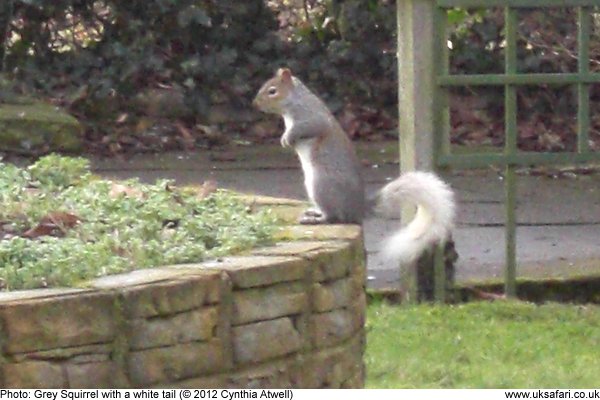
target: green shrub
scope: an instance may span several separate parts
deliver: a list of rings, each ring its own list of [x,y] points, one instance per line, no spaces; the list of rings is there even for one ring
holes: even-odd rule
[[[396,0],[228,0],[135,0],[127,1],[105,0],[7,0],[0,3],[0,30],[6,38],[0,48],[1,71],[8,79],[0,78],[0,100],[15,101],[15,95],[3,92],[15,90],[53,98],[53,102],[66,107],[86,124],[88,142],[110,153],[133,149],[156,150],[222,141],[223,136],[205,133],[204,126],[233,120],[226,132],[245,132],[252,114],[235,111],[247,108],[258,87],[278,66],[287,65],[321,95],[335,112],[341,111],[345,118],[366,125],[365,134],[389,132],[396,136],[394,117],[397,113]],[[576,8],[519,9],[517,38],[519,72],[576,72],[577,20]],[[456,74],[502,73],[504,69],[504,17],[502,8],[486,9],[449,9],[448,40],[451,45],[449,70]],[[483,143],[498,130],[497,104],[502,104],[502,91],[495,87],[473,95],[473,89],[459,89],[461,95],[483,98],[493,110],[482,122],[484,129],[467,122],[478,117],[465,105],[469,115],[453,123],[453,140],[469,144],[473,140],[463,138],[460,131],[471,132]],[[527,109],[535,97],[549,100],[535,106],[534,116],[552,114],[561,103],[573,104],[572,100],[542,87],[541,94],[520,87],[519,106]],[[590,45],[590,67],[593,72],[600,70],[600,14],[594,6]],[[164,118],[148,110],[173,110],[168,116],[198,128],[184,140],[180,129],[162,121],[148,120]],[[546,129],[556,136],[573,126],[566,116]],[[546,135],[545,129],[536,130],[523,149],[536,150],[537,137]],[[600,96],[600,90],[593,85],[590,98],[593,115]],[[590,138],[597,139],[600,123],[598,118],[592,118]],[[152,95],[152,89],[171,90],[164,96]],[[570,144],[567,131],[560,147]],[[452,103],[466,103],[463,96]],[[259,129],[258,138],[268,134]]]
[[[257,71],[270,65],[273,60],[273,50],[281,41],[269,32],[277,28],[275,19],[262,0],[232,0],[226,1],[200,0],[133,0],[125,1],[103,0],[56,0],[51,2],[40,0],[7,0],[0,5],[0,32],[8,38],[0,49],[3,70],[25,83],[30,90],[41,91],[52,97],[58,97],[76,113],[96,119],[113,119],[119,113],[124,111],[141,88],[176,84],[184,89],[188,106],[199,116],[204,115],[217,90],[237,98],[238,87],[247,85]],[[97,129],[107,128],[98,124]]]

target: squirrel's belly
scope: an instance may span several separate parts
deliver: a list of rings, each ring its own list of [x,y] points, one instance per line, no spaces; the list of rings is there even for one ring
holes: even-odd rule
[[[295,147],[295,151],[296,151],[300,160],[302,168],[304,175],[304,181],[307,194],[310,200],[313,204],[315,203],[314,188],[314,178],[315,174],[311,157],[312,150],[313,140],[306,140],[301,143],[297,143]]]

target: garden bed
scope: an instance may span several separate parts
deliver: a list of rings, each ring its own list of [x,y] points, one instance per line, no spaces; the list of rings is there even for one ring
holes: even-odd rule
[[[142,184],[135,180],[115,182],[100,179],[90,173],[88,161],[84,159],[53,156],[43,158],[27,168],[21,168],[8,164],[0,164],[0,290],[10,290],[81,285],[85,280],[101,276],[164,265],[199,261],[236,253],[274,242],[273,236],[278,226],[277,218],[267,208],[254,210],[234,193],[218,190],[210,183],[199,189],[177,188],[172,181],[162,180],[152,185]]]

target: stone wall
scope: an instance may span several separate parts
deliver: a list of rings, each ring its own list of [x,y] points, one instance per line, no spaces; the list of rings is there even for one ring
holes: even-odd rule
[[[172,266],[105,277],[92,281],[85,289],[49,289],[0,293],[0,387],[17,388],[199,387],[245,387],[358,388],[364,385],[363,355],[365,343],[365,269],[362,236],[359,226],[291,226],[281,235],[295,239],[272,247],[256,249],[246,256],[229,257],[205,263]]]

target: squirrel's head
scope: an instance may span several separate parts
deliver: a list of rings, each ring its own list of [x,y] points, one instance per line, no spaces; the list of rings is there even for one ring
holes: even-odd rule
[[[261,111],[269,113],[282,114],[284,110],[286,100],[289,94],[294,88],[294,78],[289,68],[279,68],[274,77],[265,82],[258,92],[252,104]]]

